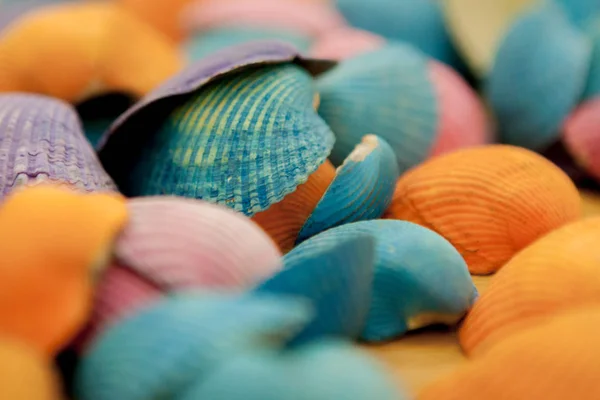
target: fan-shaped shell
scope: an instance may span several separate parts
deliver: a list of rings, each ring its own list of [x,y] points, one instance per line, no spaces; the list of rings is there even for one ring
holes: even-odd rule
[[[476,296],[476,292],[463,259],[449,243],[431,230],[403,221],[376,220],[359,222],[343,225],[324,232],[302,243],[285,257],[294,257],[298,254],[310,254],[318,248],[361,235],[368,234],[374,236],[376,240],[375,272],[370,307],[367,321],[362,333],[362,338],[371,341],[386,340],[405,333],[409,330],[436,323],[455,323],[462,317]]]
[[[565,144],[576,161],[581,166],[596,179],[600,181],[600,97],[597,97],[579,106],[571,116],[566,120],[563,132],[563,139]]]
[[[49,182],[66,185],[83,192],[101,191],[111,191],[116,189],[111,179],[103,169],[94,151],[84,136],[75,110],[69,105],[59,100],[39,95],[21,94],[0,94],[0,200],[10,192],[19,186],[36,184],[40,182]]]
[[[408,172],[399,179],[391,206],[386,213],[386,217],[414,222],[434,230],[450,241],[465,259],[471,272],[477,274],[487,274],[495,272],[516,253],[543,235],[578,218],[581,212],[580,196],[571,180],[557,167],[544,158],[526,149],[504,145],[490,145],[465,149],[432,159]]]
[[[535,325],[547,318],[565,310],[600,302],[600,267],[597,261],[600,256],[600,250],[596,244],[600,235],[600,218],[596,217],[575,222],[555,231],[540,239],[517,255],[493,278],[488,287],[467,317],[460,331],[460,341],[463,348],[468,354],[477,355],[497,345],[515,333]]]
[[[124,400],[145,400],[151,398],[175,398],[192,384],[207,377],[225,361],[251,349],[279,347],[309,320],[309,311],[303,302],[285,298],[257,295],[237,297],[204,293],[196,295],[180,296],[159,302],[121,322],[106,332],[83,360],[76,378],[76,398],[87,400],[119,399]]]
[[[367,135],[337,170],[335,178],[300,231],[297,242],[301,242],[323,231],[346,223],[379,218],[391,203],[396,181],[399,176],[399,172],[395,155],[392,149],[386,141],[374,135]]]
[[[105,273],[96,291],[96,301],[86,341],[127,315],[162,296],[196,288],[224,289],[241,290],[252,287],[278,271],[281,266],[281,255],[274,243],[259,227],[243,216],[226,208],[196,200],[164,197],[150,197],[129,200],[129,221],[116,243],[113,264]]]
[[[21,339],[40,351],[52,356],[68,343],[85,322],[91,309],[92,295],[92,279],[107,263],[115,240],[126,221],[127,213],[124,199],[114,194],[80,194],[61,188],[41,185],[20,190],[7,197],[0,208],[0,251],[2,258],[0,265],[0,290],[2,294],[0,305],[0,324],[2,332]]]
[[[427,388],[419,395],[418,400],[452,400],[475,399],[498,400],[510,399],[527,400],[533,399],[556,400],[572,399],[585,400],[595,400],[600,398],[600,386],[597,382],[597,378],[600,373],[600,340],[598,334],[600,327],[600,309],[596,306],[578,309],[571,312],[558,315],[551,320],[516,334],[488,352],[484,356],[473,361]]]
[[[385,370],[375,361],[345,342],[325,341],[312,344],[287,352],[266,351],[243,354],[230,360],[204,380],[198,381],[180,400],[214,399],[242,400],[329,400],[333,399],[356,400],[376,399],[381,400],[403,400]]]
[[[371,32],[349,27],[340,27],[340,28],[328,31],[319,36],[310,49],[310,53],[312,57],[323,59],[342,60],[356,56],[365,52],[375,50],[383,46],[385,42],[384,38]]]
[[[563,121],[576,105],[584,89],[590,60],[591,43],[582,33],[572,26],[560,9],[550,3],[545,3],[518,17],[501,43],[486,85],[486,95],[497,119],[499,132],[504,142],[542,151],[558,138]]]
[[[375,239],[367,234],[359,234],[336,243],[319,243],[308,252],[293,252],[284,258],[284,270],[262,283],[255,290],[259,292],[273,293],[305,298],[312,301],[316,317],[293,339],[293,344],[303,343],[325,336],[336,336],[354,339],[358,337],[364,325],[369,307],[373,282],[373,272],[375,256]]]
[[[330,159],[334,165],[340,165],[366,133],[372,133],[385,139],[395,151],[401,172],[424,160],[427,156],[436,133],[439,111],[437,105],[433,86],[427,73],[427,60],[423,54],[409,46],[398,44],[388,44],[379,50],[368,52],[344,61],[316,81],[321,100],[318,112],[330,126],[337,137]]]
[[[195,1],[193,0],[117,0],[124,8],[133,13],[166,35],[173,40],[178,41],[185,37],[186,31],[183,22],[187,6]]]

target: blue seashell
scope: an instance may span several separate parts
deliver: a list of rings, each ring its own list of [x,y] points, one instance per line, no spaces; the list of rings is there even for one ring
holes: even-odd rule
[[[598,18],[596,24],[589,28],[589,33],[593,44],[591,60],[588,77],[582,100],[589,100],[600,95],[600,18]]]
[[[376,220],[352,223],[328,230],[302,243],[289,253],[286,257],[292,257],[298,253],[311,254],[317,246],[334,243],[367,233],[374,236],[377,240],[372,298],[366,324],[362,333],[362,338],[371,341],[383,341],[403,334],[408,331],[437,323],[455,323],[464,315],[476,298],[477,293],[470,276],[465,262],[458,252],[447,240],[430,230],[410,222],[394,220]]]
[[[583,30],[586,30],[595,25],[600,17],[600,2],[597,0],[551,0],[555,3],[559,5],[571,21]]]
[[[422,53],[409,46],[396,43],[388,44],[382,48],[344,61],[335,68],[319,77],[317,81],[317,86],[320,97],[319,113],[332,129],[337,137],[330,159],[334,165],[340,165],[366,134],[374,134],[386,140],[395,152],[401,173],[413,166],[425,160],[429,153],[437,131],[439,112],[433,86],[428,74],[428,60]]]
[[[570,23],[558,7],[548,3],[523,14],[517,19],[499,47],[493,67],[488,78],[486,94],[498,121],[498,128],[504,142],[537,150],[541,150],[553,143],[559,136],[562,123],[577,103],[584,89],[590,59],[591,43],[582,33]]]
[[[270,296],[234,296],[211,294],[188,294],[160,301],[115,325],[105,332],[83,358],[75,382],[76,397],[82,400],[129,400],[172,399],[193,383],[209,375],[220,363],[248,349],[280,347],[308,321],[310,316],[307,306],[301,300]]]
[[[367,135],[338,169],[334,180],[301,230],[297,242],[299,243],[325,230],[347,223],[373,219],[381,217],[390,204],[392,199],[399,173],[397,161],[394,152],[386,141],[374,135]]]
[[[315,317],[292,341],[292,345],[304,343],[323,336],[336,336],[356,339],[360,334],[365,322],[370,303],[375,255],[375,239],[369,234],[362,234],[335,242],[318,243],[307,252],[293,252],[284,257],[284,269],[257,287],[256,292],[273,293],[306,298],[312,301],[315,309]]]
[[[205,379],[199,381],[184,395],[177,400],[197,400],[201,399],[222,400],[380,400],[399,400],[406,399],[397,390],[387,371],[373,359],[346,342],[324,341],[304,346],[290,351],[278,352],[272,351],[250,352],[230,360]]]

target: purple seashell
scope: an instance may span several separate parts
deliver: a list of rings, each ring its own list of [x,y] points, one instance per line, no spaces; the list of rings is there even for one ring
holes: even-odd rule
[[[40,95],[13,93],[0,96],[0,200],[18,186],[46,182],[66,184],[78,190],[88,192],[117,190],[112,180],[102,168],[96,155],[84,135],[75,109],[63,101]]]

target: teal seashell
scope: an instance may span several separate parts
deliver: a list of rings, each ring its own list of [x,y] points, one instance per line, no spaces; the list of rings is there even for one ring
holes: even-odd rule
[[[498,121],[498,128],[502,139],[505,143],[517,145],[536,150],[542,150],[558,139],[562,123],[578,102],[583,92],[590,60],[591,44],[581,31],[573,26],[559,8],[548,2],[521,15],[515,22],[499,47],[494,64],[486,84],[486,95]]]
[[[213,399],[218,400],[394,400],[401,400],[406,398],[399,393],[384,367],[364,353],[347,343],[334,341],[323,341],[304,346],[293,350],[281,352],[272,351],[250,352],[230,360],[205,379],[199,381],[184,395],[177,400]]]
[[[311,215],[302,228],[297,241],[299,243],[325,230],[347,223],[380,218],[391,203],[399,173],[398,164],[393,150],[385,140],[374,135],[367,135],[337,170],[335,178]]]
[[[222,362],[248,349],[280,347],[306,323],[310,316],[307,306],[300,300],[269,296],[232,296],[205,293],[183,295],[160,301],[115,325],[106,331],[83,358],[76,377],[75,386],[76,398],[83,400],[128,400],[173,399],[195,382],[207,376]]]
[[[354,339],[358,338],[365,322],[370,303],[375,255],[375,240],[371,235],[363,234],[340,241],[330,243],[326,242],[320,243],[306,252],[294,252],[284,257],[284,269],[268,280],[259,285],[254,291],[272,293],[305,298],[312,301],[316,316],[292,341],[291,345],[302,344],[323,336],[335,336]]]
[[[340,165],[366,133],[374,134],[386,140],[395,152],[401,173],[411,167],[425,160],[429,154],[437,132],[439,112],[433,86],[429,76],[427,58],[419,51],[407,45],[391,43],[378,50],[367,52],[341,62],[338,66],[318,78],[317,85],[321,100],[318,112],[332,129],[337,137],[330,159],[334,165]]]
[[[596,23],[590,27],[589,32],[590,37],[593,43],[592,54],[588,77],[583,96],[584,101],[600,96],[600,17],[596,19]]]
[[[312,254],[315,248],[365,234],[373,235],[377,241],[375,261],[375,269],[370,307],[366,323],[361,335],[363,339],[370,341],[383,341],[403,334],[411,330],[438,323],[456,323],[470,307],[477,295],[465,262],[461,256],[448,241],[431,230],[409,222],[394,220],[377,220],[351,223],[328,230],[302,243],[289,253],[286,257],[292,257],[298,253]]]
[[[600,2],[597,0],[551,0],[555,3],[562,7],[563,10],[573,23],[584,30],[588,29],[595,24],[600,16]]]

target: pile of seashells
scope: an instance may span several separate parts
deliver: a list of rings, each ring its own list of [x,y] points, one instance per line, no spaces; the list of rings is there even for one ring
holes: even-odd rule
[[[368,0],[0,0],[0,307],[0,399],[23,400],[391,400],[600,399],[600,348],[596,334],[600,326],[600,217],[583,218],[579,186],[600,180],[600,2],[589,0]],[[356,344],[400,340],[409,332],[440,324],[458,328],[459,341],[470,362],[419,393],[409,393],[380,362]],[[493,274],[488,287],[480,296],[471,276]]]

